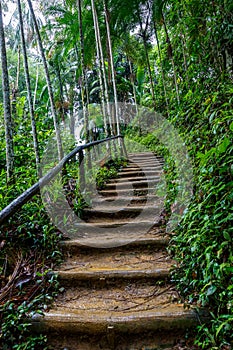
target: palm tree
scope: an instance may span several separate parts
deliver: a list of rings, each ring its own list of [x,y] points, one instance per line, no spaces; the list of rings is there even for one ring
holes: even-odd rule
[[[33,105],[33,101],[31,89],[31,85],[29,71],[27,54],[25,38],[24,31],[23,18],[22,14],[21,1],[17,0],[19,17],[20,29],[22,46],[23,58],[24,62],[25,78],[27,88],[28,98],[29,109],[31,118],[31,123],[33,138],[33,143],[35,155],[37,172],[39,176],[39,166],[40,162],[39,149],[37,135],[36,125],[34,111]]]
[[[12,178],[13,174],[14,166],[14,160],[13,137],[13,131],[12,120],[11,109],[10,92],[8,72],[7,55],[6,53],[5,36],[3,21],[2,6],[2,1],[0,0],[0,40],[1,56],[2,74],[3,96],[4,115],[5,127],[6,152],[6,159],[7,177],[7,181],[10,182]]]
[[[61,160],[63,156],[63,153],[62,144],[60,132],[58,119],[57,115],[54,101],[54,97],[52,87],[47,61],[45,55],[40,33],[37,21],[32,4],[31,0],[27,0],[32,18],[33,20],[35,30],[38,44],[44,68],[48,91],[50,101],[51,111],[54,123],[54,129],[55,129],[57,145],[58,153],[59,160]]]

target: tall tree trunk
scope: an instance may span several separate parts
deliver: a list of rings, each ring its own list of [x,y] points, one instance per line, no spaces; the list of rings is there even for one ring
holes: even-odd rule
[[[133,92],[135,103],[136,109],[136,113],[138,116],[138,108],[136,98],[136,92],[135,85],[134,81],[133,74],[132,64],[129,58],[127,58],[129,63],[131,77],[131,81],[133,88]]]
[[[60,98],[59,105],[60,117],[64,124],[65,124],[65,117],[64,100],[64,96],[62,80],[61,75],[59,63],[58,62],[58,66],[56,68],[56,73],[59,85],[59,92]]]
[[[18,91],[19,87],[20,70],[21,66],[21,49],[19,44],[18,46],[18,50],[17,55],[18,53],[17,66],[16,79],[14,88]]]
[[[146,36],[146,28],[148,27],[148,21],[145,28],[145,29],[143,29],[143,25],[139,11],[139,9],[138,8],[137,13],[140,26],[141,33],[143,41],[144,48],[145,50],[147,67],[149,75],[149,77],[151,88],[151,93],[154,107],[155,109],[156,104],[154,92],[154,85],[152,75],[151,68],[148,51],[147,47]],[[148,13],[147,22],[149,19],[149,15]]]
[[[72,78],[72,82],[70,83],[69,94],[70,112],[70,131],[71,135],[75,136],[75,125],[74,108],[74,92],[76,77],[76,75],[75,72]]]
[[[120,133],[120,126],[119,117],[118,102],[117,91],[116,87],[115,74],[113,58],[112,46],[110,30],[109,19],[109,12],[107,8],[106,1],[107,0],[103,0],[104,9],[106,26],[107,32],[108,45],[109,49],[110,57],[110,61],[111,71],[112,81],[114,96],[115,114],[116,118],[117,132],[118,136]]]
[[[105,63],[103,52],[103,47],[102,47],[100,31],[97,13],[96,10],[96,8],[94,8],[95,12],[96,22],[97,35],[100,53],[100,57],[102,76],[103,76],[104,88],[104,92],[105,100],[107,107],[106,114],[107,112],[107,117],[110,129],[110,135],[113,135],[113,123],[112,121],[110,108],[109,97],[108,86],[106,74]]]
[[[21,60],[21,49],[20,45],[18,45],[17,56],[17,66],[16,77],[15,81],[12,85],[11,94],[11,108],[12,122],[13,128],[14,130],[14,125],[13,121],[17,119],[17,98],[19,95],[19,80],[20,76]]]
[[[85,142],[89,142],[90,135],[89,128],[88,104],[87,99],[87,87],[85,71],[85,66],[84,45],[84,41],[83,30],[82,17],[81,0],[77,0],[78,8],[78,14],[79,24],[80,44],[80,49],[81,53],[80,57],[81,61],[81,70],[82,80],[81,84],[83,109],[84,118]]]
[[[158,35],[157,29],[155,21],[153,21],[155,35],[159,58],[160,63],[160,67],[162,76],[162,80],[164,92],[165,100],[168,113],[169,113],[169,105],[167,95],[165,80],[164,70],[163,67],[161,51],[160,46]]]
[[[39,65],[37,65],[36,76],[35,86],[34,91],[33,104],[33,108],[35,112],[36,104],[37,93],[39,78]]]
[[[98,70],[99,79],[101,95],[101,100],[103,113],[104,123],[105,135],[108,136],[108,129],[106,112],[106,108],[104,96],[104,87],[103,76],[101,67],[100,48],[101,42],[100,44],[98,39],[97,20],[97,16],[95,7],[94,0],[91,0],[92,10],[93,19],[94,25],[95,36],[96,44],[96,54]]]
[[[35,155],[36,165],[38,175],[40,176],[39,164],[40,164],[39,148],[37,134],[37,133],[34,110],[33,105],[33,101],[31,89],[31,85],[29,71],[26,46],[24,31],[23,18],[22,14],[21,1],[17,0],[18,6],[19,19],[20,25],[20,29],[22,48],[23,57],[24,63],[25,77],[27,89],[28,99],[29,108],[31,120],[31,124],[33,139],[33,143]]]
[[[7,58],[5,42],[5,37],[3,21],[2,8],[2,1],[0,0],[0,43],[1,55],[2,75],[3,97],[4,115],[5,129],[6,151],[6,157],[7,177],[7,181],[10,182],[13,176],[14,164],[14,160],[13,137],[13,133],[12,120],[11,111],[10,92],[8,72]]]
[[[173,73],[175,86],[177,101],[179,105],[180,102],[179,95],[179,91],[177,82],[177,78],[174,59],[173,52],[173,50],[170,39],[167,28],[164,16],[162,13],[162,19],[166,36],[166,40],[168,45],[168,55],[171,60],[173,69]]]
[[[61,137],[60,132],[59,123],[57,115],[54,101],[54,97],[52,87],[51,81],[49,73],[47,61],[45,55],[43,46],[39,29],[36,17],[33,8],[31,0],[27,0],[32,18],[34,25],[35,30],[37,37],[38,44],[44,68],[48,91],[50,102],[52,115],[54,123],[54,129],[55,129],[57,145],[59,161],[63,158],[63,153]]]

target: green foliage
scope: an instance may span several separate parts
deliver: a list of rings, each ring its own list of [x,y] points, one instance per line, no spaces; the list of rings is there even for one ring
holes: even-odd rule
[[[231,108],[232,94],[231,88],[226,84],[220,84],[216,92],[212,86],[212,93],[205,91],[206,95],[201,98],[197,90],[192,96],[194,101],[188,101],[185,96],[182,102],[187,109],[180,110],[173,120],[175,124],[185,136],[189,151],[195,162],[195,189],[193,200],[188,209],[184,218],[177,229],[177,235],[172,238],[173,251],[179,263],[179,269],[174,271],[173,277],[187,303],[209,308],[212,318],[210,324],[200,326],[196,343],[204,349],[222,349],[226,345],[232,344],[232,314],[233,310],[232,301],[233,268],[232,243],[232,224],[233,213],[232,209],[233,197],[233,174],[232,170],[233,148],[231,141],[233,136],[232,129],[232,112]]]

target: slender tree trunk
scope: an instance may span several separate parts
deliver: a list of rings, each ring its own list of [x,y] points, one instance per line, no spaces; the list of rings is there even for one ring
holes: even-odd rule
[[[164,92],[165,100],[168,113],[169,113],[169,105],[167,95],[165,80],[164,69],[163,70],[162,58],[160,46],[158,35],[158,34],[155,21],[153,21],[155,35],[159,58],[161,71],[162,76],[162,80]]]
[[[19,95],[19,80],[20,76],[21,60],[21,49],[19,44],[17,54],[18,54],[17,61],[17,65],[16,78],[11,90],[11,108],[12,122],[13,128],[14,130],[14,125],[13,120],[16,120],[17,118],[17,98]]]
[[[135,86],[134,79],[132,78],[131,82],[133,87],[133,93],[135,102],[136,110],[137,116],[138,114],[138,108],[136,98],[136,91]],[[132,64],[129,58],[128,59],[130,69],[130,73],[132,77],[133,77],[133,73]]]
[[[85,138],[86,140],[84,141],[88,142],[90,137],[89,126],[89,120],[87,104],[87,88],[85,72],[85,66],[84,45],[84,41],[83,30],[82,17],[81,0],[77,0],[78,8],[78,14],[79,24],[80,44],[80,49],[81,53],[80,57],[81,61],[81,68],[82,84],[81,82],[82,98],[83,108],[84,120]]]
[[[179,95],[179,91],[178,87],[177,80],[176,72],[174,59],[172,46],[171,43],[167,28],[164,16],[162,13],[162,19],[165,31],[167,44],[168,44],[168,55],[171,60],[173,69],[173,73],[175,86],[177,99],[178,105],[180,102]]]
[[[13,138],[13,133],[12,120],[11,111],[10,92],[8,72],[7,57],[6,53],[5,38],[4,28],[3,24],[2,5],[2,1],[0,0],[0,41],[1,57],[2,75],[3,97],[4,115],[5,129],[6,151],[6,157],[7,179],[8,183],[12,180],[14,167],[14,159]]]
[[[56,133],[56,137],[58,153],[59,160],[63,159],[63,153],[61,137],[60,132],[58,119],[55,106],[53,93],[51,81],[49,73],[47,61],[45,55],[43,46],[39,29],[38,25],[33,8],[31,0],[27,0],[34,25],[37,37],[38,44],[40,52],[40,53],[44,67],[46,80],[47,84],[49,97],[50,101],[52,115],[53,117],[55,133]]]
[[[111,71],[112,81],[114,96],[115,112],[117,129],[117,133],[119,136],[120,132],[120,126],[119,117],[118,102],[117,91],[116,87],[115,74],[113,58],[112,46],[110,30],[109,19],[109,13],[106,4],[106,0],[103,0],[104,9],[106,26],[107,32],[108,44],[110,56],[110,61]]]
[[[102,111],[103,109],[104,125],[105,132],[106,138],[108,135],[107,117],[106,114],[106,107],[104,97],[104,87],[102,71],[101,66],[100,51],[100,47],[101,43],[99,43],[98,36],[97,23],[97,19],[95,7],[94,0],[91,0],[92,10],[93,19],[94,25],[95,34],[96,46],[96,52],[98,71],[99,79],[101,95]]]
[[[70,131],[71,135],[75,136],[75,125],[74,108],[74,96],[75,78],[75,72],[72,81],[72,83],[70,85],[69,95],[70,111]]]
[[[18,55],[17,70],[16,81],[15,85],[15,89],[18,90],[19,88],[19,79],[20,75],[21,59],[21,50],[19,45],[18,48]]]
[[[154,86],[151,69],[149,57],[146,40],[146,30],[147,29],[143,29],[143,26],[140,14],[138,8],[137,13],[141,32],[146,56],[147,70],[148,68],[149,77],[151,88],[151,93],[154,107],[155,109],[156,104],[154,92]],[[147,28],[148,24],[147,22],[146,28]],[[148,21],[148,16],[147,19]]]
[[[106,75],[105,62],[104,60],[103,49],[101,41],[100,31],[97,13],[95,8],[96,25],[98,42],[99,44],[100,56],[101,68],[104,85],[104,92],[105,100],[107,108],[106,113],[107,113],[107,117],[109,124],[110,130],[110,134],[112,137],[113,133],[113,124],[111,116],[110,106],[109,99],[108,87]]]
[[[40,165],[39,147],[38,142],[37,133],[33,103],[32,95],[31,90],[31,85],[29,71],[26,46],[24,31],[23,18],[22,14],[21,1],[17,0],[18,5],[18,9],[20,26],[21,39],[23,56],[24,63],[25,77],[27,89],[28,97],[28,101],[31,120],[31,124],[33,139],[34,150],[35,154],[36,166],[38,175],[40,176],[39,163]]]
[[[60,112],[60,117],[64,124],[65,124],[65,116],[64,101],[64,97],[63,86],[61,76],[59,64],[58,65],[56,69],[57,78],[59,83],[59,87],[60,101],[59,100],[60,104],[59,108]]]
[[[39,73],[39,65],[37,65],[36,76],[35,86],[34,91],[33,106],[34,111],[35,111],[36,105],[37,89],[38,89]]]

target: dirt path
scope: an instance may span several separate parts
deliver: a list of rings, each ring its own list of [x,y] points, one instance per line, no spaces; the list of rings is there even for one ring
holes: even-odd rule
[[[168,255],[166,249],[169,238],[161,224],[162,200],[156,194],[156,187],[159,182],[162,171],[162,160],[150,153],[130,154],[128,166],[120,171],[117,178],[110,181],[104,190],[100,191],[93,202],[93,208],[85,210],[83,218],[84,222],[79,226],[79,239],[62,241],[65,260],[57,272],[61,282],[61,292],[54,304],[53,308],[42,317],[38,315],[33,319],[36,329],[47,333],[52,348],[58,350],[95,350],[100,349],[109,350],[197,349],[184,338],[186,331],[198,323],[199,316],[192,309],[185,309],[175,288],[169,280],[170,270],[174,262]]]

